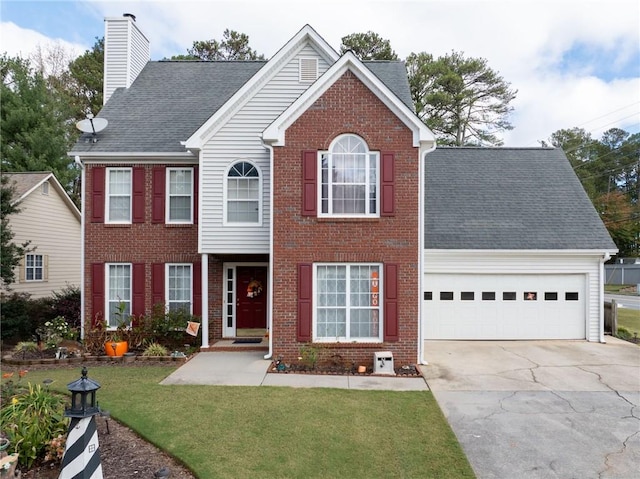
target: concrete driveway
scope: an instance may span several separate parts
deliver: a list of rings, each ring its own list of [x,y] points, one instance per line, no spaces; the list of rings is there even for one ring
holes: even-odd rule
[[[575,341],[427,341],[424,354],[430,365],[420,367],[428,384],[454,431],[479,479],[498,478],[552,478],[599,479],[612,478],[629,479],[640,478],[640,347],[608,336],[606,344]]]

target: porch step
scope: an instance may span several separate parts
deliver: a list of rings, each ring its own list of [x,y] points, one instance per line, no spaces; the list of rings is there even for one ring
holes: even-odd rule
[[[268,339],[264,338],[260,343],[234,343],[235,339],[226,339],[217,341],[206,348],[200,348],[201,352],[230,351],[268,351]]]

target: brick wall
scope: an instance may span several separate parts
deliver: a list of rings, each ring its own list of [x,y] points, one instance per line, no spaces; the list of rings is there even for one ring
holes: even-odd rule
[[[152,165],[129,164],[117,166],[130,167],[143,167],[145,172],[145,222],[122,225],[91,222],[92,194],[85,194],[85,261],[84,269],[85,287],[85,326],[90,327],[93,308],[91,294],[92,288],[91,267],[92,263],[127,262],[145,264],[145,309],[150,312],[152,308],[151,281],[151,264],[156,263],[200,263],[201,257],[197,252],[197,225],[176,225],[154,224],[151,221],[152,175]],[[86,168],[85,192],[92,192],[92,168],[110,166],[89,164]]]
[[[412,146],[412,132],[373,94],[351,73],[347,72],[310,108],[286,131],[286,146],[274,148],[274,276],[273,323],[274,357],[282,356],[285,361],[296,361],[304,344],[297,341],[297,264],[307,262],[367,262],[394,263],[399,266],[399,340],[380,344],[323,344],[323,354],[338,354],[346,361],[355,361],[359,364],[372,364],[374,351],[392,351],[396,365],[416,363],[417,357],[418,328],[419,194],[419,177],[418,150]],[[302,152],[306,150],[327,150],[334,137],[346,133],[353,133],[363,138],[372,151],[393,152],[395,156],[395,216],[368,219],[332,219],[301,215],[302,187]]]

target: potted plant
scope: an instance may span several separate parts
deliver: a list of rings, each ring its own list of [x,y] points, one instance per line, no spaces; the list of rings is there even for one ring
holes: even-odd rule
[[[128,328],[131,322],[131,318],[126,313],[126,304],[121,301],[115,314],[117,325],[116,329],[107,331],[107,339],[104,345],[105,352],[107,356],[117,357],[121,357],[128,352],[128,342],[126,339]]]

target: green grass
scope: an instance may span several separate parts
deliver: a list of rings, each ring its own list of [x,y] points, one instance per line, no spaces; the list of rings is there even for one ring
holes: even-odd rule
[[[635,332],[640,337],[640,311],[632,309],[626,308],[617,308],[618,316],[618,327],[624,328],[631,333],[632,336]]]
[[[616,294],[620,294],[637,295],[637,285],[623,285],[605,284],[604,289],[605,293]]]
[[[130,368],[96,367],[89,370],[89,377],[102,384],[96,395],[100,406],[148,440],[182,461],[200,478],[383,478],[471,478],[475,476],[459,444],[430,392],[361,391],[332,389],[303,389],[268,387],[164,386],[157,384],[172,371],[173,367],[150,367]],[[38,383],[47,377],[56,380],[50,387],[66,392],[66,384],[80,377],[79,370],[30,371],[25,379]]]

